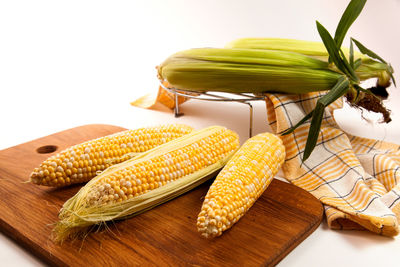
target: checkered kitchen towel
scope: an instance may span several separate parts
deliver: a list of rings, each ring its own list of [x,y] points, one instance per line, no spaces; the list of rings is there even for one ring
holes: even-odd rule
[[[310,157],[302,164],[301,159],[309,130],[310,122],[303,124],[292,133],[281,137],[286,147],[286,160],[283,166],[284,177],[293,184],[306,190],[312,194],[323,203],[329,227],[336,229],[366,229],[385,236],[394,236],[399,233],[400,205],[400,146],[385,142],[352,136],[342,131],[336,123],[333,117],[333,110],[342,106],[342,101],[337,100],[326,109],[317,144]],[[267,94],[266,103],[269,123],[275,133],[279,133],[294,125],[314,108],[321,93],[311,93],[302,95]]]
[[[310,157],[302,165],[301,156],[304,150],[309,128],[309,122],[302,125],[292,133],[281,137],[286,147],[286,160],[283,166],[284,177],[291,183],[310,192],[323,203],[329,227],[336,229],[367,229],[376,233],[388,236],[394,236],[399,233],[400,207],[400,146],[385,142],[352,136],[342,131],[335,122],[333,116],[333,110],[342,106],[342,101],[338,100],[326,108],[317,145]],[[266,100],[268,119],[271,127],[275,133],[279,133],[294,125],[315,107],[317,99],[322,96],[321,92],[302,95],[267,94]],[[164,90],[160,87],[157,96],[146,96],[133,102],[132,105],[144,108],[153,108],[156,103],[160,103],[170,108],[175,108],[175,98],[173,94]],[[179,99],[179,105],[188,99]]]

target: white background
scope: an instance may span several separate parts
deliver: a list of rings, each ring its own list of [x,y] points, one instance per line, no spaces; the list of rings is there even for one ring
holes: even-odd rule
[[[168,122],[182,122],[198,127],[214,124],[224,125],[238,132],[243,142],[247,138],[248,124],[248,109],[240,104],[220,104],[192,101],[181,106],[185,116],[175,120],[172,113],[134,108],[129,103],[142,95],[156,91],[158,82],[155,67],[171,54],[180,50],[197,47],[222,47],[231,40],[242,37],[281,37],[320,41],[314,22],[318,19],[332,34],[348,1],[341,0],[272,1],[176,1],[149,1],[0,1],[0,150],[5,148],[75,126],[92,123],[105,123],[131,128]],[[387,238],[364,232],[345,232],[329,230],[324,222],[320,227],[281,262],[279,266],[377,266],[395,266],[396,256],[400,250],[399,238]],[[400,39],[400,0],[370,0],[359,18],[350,30],[348,36],[353,36],[392,64],[393,68],[400,71],[399,43]],[[374,124],[361,119],[358,111],[347,107],[336,112],[339,124],[349,133],[400,143],[400,94],[396,88],[390,87],[391,99],[385,103],[392,111],[393,122],[388,125]],[[39,261],[4,236],[0,235],[0,261],[3,266],[23,265],[28,266],[42,265]],[[265,107],[263,103],[255,103],[255,133],[267,130]],[[394,74],[400,85],[400,75]],[[375,120],[380,116],[368,116]]]

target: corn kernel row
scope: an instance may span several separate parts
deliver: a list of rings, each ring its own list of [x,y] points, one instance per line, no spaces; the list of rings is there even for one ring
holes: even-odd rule
[[[218,175],[207,193],[197,220],[197,226],[198,230],[204,237],[209,238],[221,235],[223,231],[229,228],[241,218],[250,208],[266,189],[283,163],[285,156],[285,152],[283,144],[280,138],[270,133],[264,133],[253,137],[246,141],[243,145],[233,156]]]
[[[200,139],[176,150],[172,148],[168,150],[165,154],[156,155],[147,160],[122,168],[116,171],[102,179],[93,187],[88,196],[89,205],[97,205],[115,202],[121,202],[125,200],[130,199],[167,184],[185,176],[195,173],[219,161],[238,147],[237,135],[221,127],[221,129],[209,136]]]
[[[183,136],[170,142],[166,143],[107,169],[83,186],[76,195],[65,202],[59,214],[60,221],[56,225],[54,229],[54,239],[59,242],[90,229],[93,224],[101,224],[107,221],[131,217],[150,209],[182,194],[194,188],[198,185],[211,178],[213,173],[222,168],[237,150],[239,146],[239,139],[237,134],[221,126],[212,126]]]
[[[58,187],[78,183],[86,182],[94,177],[100,172],[113,165],[129,159],[133,153],[141,153],[189,133],[194,129],[185,125],[163,125],[158,126],[125,131],[88,141],[68,148],[55,155],[50,157],[33,170],[30,178],[31,182],[41,185]]]

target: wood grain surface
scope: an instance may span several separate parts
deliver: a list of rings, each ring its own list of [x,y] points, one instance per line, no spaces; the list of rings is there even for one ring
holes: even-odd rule
[[[201,266],[244,266],[275,265],[286,255],[319,226],[323,216],[322,204],[309,193],[294,186],[275,179],[263,195],[243,218],[231,229],[225,232],[221,237],[211,240],[203,239],[196,230],[196,219],[204,197],[211,182],[209,182],[171,201],[133,218],[109,224],[109,230],[102,229],[89,235],[83,240],[66,241],[61,245],[53,243],[51,237],[53,225],[57,220],[58,212],[64,202],[79,190],[79,185],[61,189],[48,188],[26,183],[32,170],[48,157],[72,145],[91,139],[117,132],[124,129],[115,126],[95,124],[83,126],[71,129],[0,151],[0,230],[47,264],[62,266],[80,266],[89,264],[93,266],[182,266],[192,265]]]

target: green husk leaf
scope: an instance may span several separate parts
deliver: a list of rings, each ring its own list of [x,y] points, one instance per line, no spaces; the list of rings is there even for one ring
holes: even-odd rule
[[[358,82],[359,80],[354,70],[349,63],[346,58],[346,57],[343,52],[338,46],[324,26],[322,25],[317,21],[317,28],[321,38],[328,52],[330,57],[333,61],[337,68],[351,78],[354,82]]]
[[[325,95],[318,100],[326,106],[330,105],[332,103],[342,96],[348,91],[350,84],[349,80],[345,77],[344,76],[340,77],[334,87]]]
[[[305,148],[302,161],[304,162],[304,161],[308,159],[315,147],[317,142],[321,125],[325,107],[321,102],[317,102],[317,104],[314,110],[313,115],[311,122],[310,129],[307,139]]]
[[[297,128],[313,116],[313,114],[314,110],[305,115],[299,122],[298,122],[292,127],[289,128],[280,133],[282,135],[286,135],[292,133]],[[325,99],[324,97],[326,97],[326,102],[326,106],[332,103],[342,95],[336,98],[334,97],[328,97],[325,96],[321,98],[321,99]],[[337,83],[341,83],[345,81],[346,79],[343,75],[342,77],[338,79]],[[343,95],[345,92],[342,94]]]
[[[358,84],[354,84],[353,87],[357,89],[356,90],[360,92],[360,91],[365,93],[372,94],[369,90],[363,88],[359,85]]]
[[[317,29],[322,40],[327,50],[329,55],[333,62],[339,70],[348,75],[350,75],[349,74],[345,65],[340,55],[339,50],[334,40],[324,26],[322,25],[317,21],[316,20],[317,28]]]
[[[347,7],[344,12],[342,16],[336,29],[335,34],[334,40],[338,48],[340,48],[346,35],[348,30],[350,27],[360,14],[366,2],[366,0],[352,0]]]
[[[313,113],[313,111],[312,111],[306,115],[297,123],[292,127],[287,129],[280,134],[282,135],[286,135],[291,133],[297,128],[305,122],[312,117]]]
[[[350,75],[350,76],[354,82],[359,82],[359,79],[356,74],[354,70],[350,64],[347,60],[346,57],[341,49],[339,49],[339,52],[341,56],[343,62],[347,70]]]
[[[359,99],[360,91],[362,90],[360,90],[358,85],[356,86],[354,86],[356,90],[357,93],[355,98],[355,102]]]
[[[351,69],[355,69],[354,66],[354,50],[353,43],[354,42],[350,41],[350,49],[349,56],[350,66],[353,68]]]
[[[384,63],[388,66],[387,70],[392,80],[394,85],[396,86],[396,83],[393,75],[393,71],[391,69],[390,65],[382,58],[374,52],[366,47],[354,38],[351,38],[351,39],[356,45],[360,51],[362,53],[370,57],[378,60]]]
[[[393,75],[393,72],[389,70],[388,71],[388,72],[392,80],[395,87],[396,87],[396,83],[395,79]],[[388,65],[389,67],[391,66],[389,65]]]
[[[327,106],[342,96],[348,91],[350,83],[345,77],[340,77],[335,86],[325,95],[319,99],[313,113],[309,132],[302,160],[303,162],[308,159],[315,147],[317,142],[322,121],[324,110]]]
[[[362,60],[360,59],[356,59],[358,60],[355,60],[354,64],[354,68],[352,69],[356,69],[355,70],[359,68],[357,67],[360,67],[362,63]]]
[[[356,45],[360,51],[362,53],[370,57],[378,60],[382,62],[383,63],[387,64],[387,62],[382,58],[375,53],[369,49],[365,47],[365,46],[355,39],[353,38],[350,39],[356,44]]]

